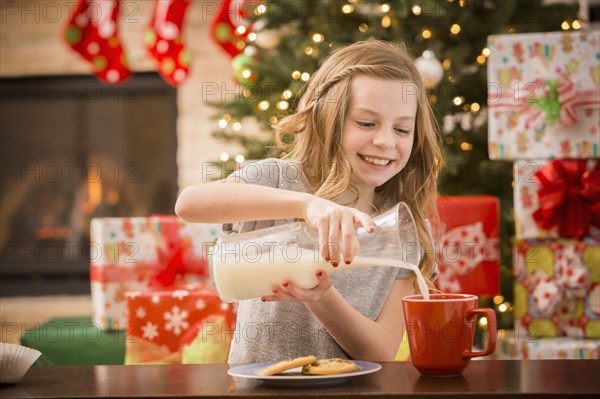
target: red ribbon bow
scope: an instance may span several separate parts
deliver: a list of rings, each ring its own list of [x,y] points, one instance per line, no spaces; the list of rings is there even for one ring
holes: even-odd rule
[[[537,193],[541,207],[531,215],[541,229],[550,230],[558,225],[558,232],[561,237],[572,237],[581,238],[589,234],[590,225],[600,227],[600,170],[600,162],[597,162],[593,170],[587,171],[587,160],[553,160],[546,165],[534,175],[539,181],[540,188]]]
[[[159,269],[150,279],[150,286],[159,286],[170,287],[176,285],[187,274],[194,274],[202,276],[206,267],[205,259],[191,258],[188,254],[193,244],[188,240],[182,239],[178,226],[166,223],[160,225],[161,231],[165,244],[163,247],[156,248],[160,264],[166,266]]]

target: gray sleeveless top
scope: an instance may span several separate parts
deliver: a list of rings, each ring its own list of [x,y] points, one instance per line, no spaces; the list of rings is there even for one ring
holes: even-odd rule
[[[320,358],[341,357],[349,357],[307,308],[302,303],[276,302],[263,302],[259,299],[243,300],[239,304],[237,322],[229,357],[228,363],[249,363],[282,360],[311,354]],[[387,298],[395,280],[414,276],[411,271],[389,267],[369,267],[342,271],[331,276],[334,286],[351,306],[370,319],[376,320]],[[297,162],[274,159],[247,162],[243,168],[233,173],[232,177],[241,179],[247,183],[300,192],[311,192],[310,187]],[[223,225],[223,231],[228,234],[257,230],[295,221],[294,219],[257,221]]]

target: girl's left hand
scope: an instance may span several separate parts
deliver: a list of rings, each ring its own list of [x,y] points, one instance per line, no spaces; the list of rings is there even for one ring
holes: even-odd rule
[[[332,283],[327,273],[320,271],[316,273],[319,281],[317,286],[311,289],[304,289],[296,285],[291,281],[287,280],[282,282],[281,286],[276,286],[272,287],[273,295],[270,295],[261,297],[261,301],[277,301],[300,302],[310,302],[319,300],[332,287]]]

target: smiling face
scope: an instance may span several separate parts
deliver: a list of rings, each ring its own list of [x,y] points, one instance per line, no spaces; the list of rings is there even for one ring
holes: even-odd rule
[[[353,182],[361,192],[372,191],[389,180],[401,170],[409,159],[413,145],[417,107],[417,96],[415,92],[415,85],[410,82],[401,80],[382,79],[361,75],[353,79],[350,105],[344,123],[342,134],[342,149],[350,162],[353,172]]]

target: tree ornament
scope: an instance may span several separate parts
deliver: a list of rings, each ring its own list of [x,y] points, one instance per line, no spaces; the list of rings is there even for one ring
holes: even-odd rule
[[[473,126],[473,117],[471,113],[467,112],[464,112],[460,117],[460,125],[462,130],[467,131],[471,131]]]
[[[256,38],[254,42],[256,45],[265,50],[270,50],[278,46],[281,40],[282,36],[281,31],[273,29],[269,29],[267,30],[263,30],[256,33]]]
[[[183,43],[182,28],[183,22],[187,8],[189,4],[189,0],[156,0],[154,9],[150,24],[147,28],[145,37],[148,50],[152,58],[156,60],[159,72],[166,81],[173,86],[177,86],[188,77],[191,55]]]
[[[257,53],[257,48],[254,46],[246,46],[243,51],[244,55],[251,56],[255,56]]]
[[[118,36],[118,24],[119,0],[80,0],[71,17],[65,29],[65,37],[69,45],[87,61],[92,64],[95,75],[104,82],[111,84],[117,84],[123,82],[132,74],[128,67],[124,51]]]
[[[453,132],[455,128],[456,124],[455,120],[454,115],[450,114],[448,114],[443,117],[443,125],[442,130],[444,134],[449,134]]]
[[[218,45],[222,47],[231,57],[235,57],[241,53],[241,49],[237,44],[240,40],[242,43],[250,32],[251,22],[245,18],[247,16],[248,2],[244,0],[223,0],[220,5],[217,13],[211,23],[210,32],[212,37]],[[239,27],[243,27],[240,32]]]
[[[256,65],[259,63],[256,57],[243,54],[241,54],[232,59],[232,66],[234,74],[235,79],[244,87],[253,86],[257,84],[260,79],[260,76],[255,70]]]
[[[425,50],[421,56],[415,60],[416,66],[420,73],[425,84],[426,88],[433,88],[440,82],[444,75],[443,67],[440,61],[436,57],[433,51]]]

